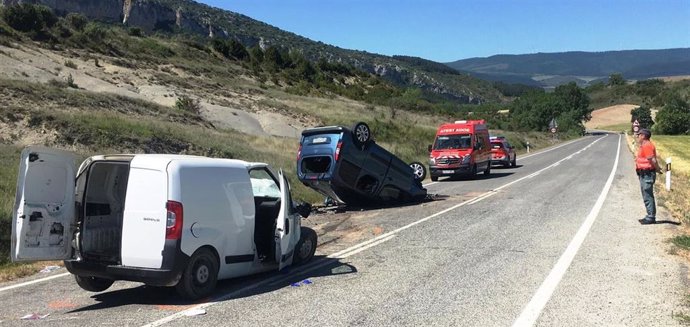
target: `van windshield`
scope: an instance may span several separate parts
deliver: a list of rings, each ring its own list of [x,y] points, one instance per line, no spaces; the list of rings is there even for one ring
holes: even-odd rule
[[[433,148],[434,150],[453,149],[467,149],[471,148],[471,134],[459,134],[457,135],[446,135],[438,136],[435,141]]]

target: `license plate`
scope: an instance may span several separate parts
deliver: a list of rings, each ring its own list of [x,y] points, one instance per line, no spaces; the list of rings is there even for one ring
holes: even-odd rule
[[[442,173],[447,174],[452,174],[456,172],[453,170],[442,170]]]
[[[312,139],[312,144],[328,143],[327,142],[329,141],[327,137],[317,137]]]

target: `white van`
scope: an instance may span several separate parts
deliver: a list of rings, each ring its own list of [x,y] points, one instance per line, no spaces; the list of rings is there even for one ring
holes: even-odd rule
[[[180,294],[193,300],[211,294],[218,280],[262,272],[308,261],[313,257],[317,243],[316,232],[302,226],[297,210],[306,216],[310,208],[293,206],[288,183],[282,172],[276,175],[267,164],[228,159],[218,159],[194,156],[143,154],[94,156],[85,160],[77,171],[73,155],[67,152],[43,147],[28,147],[22,152],[13,217],[11,257],[13,261],[64,260],[65,266],[83,289],[96,292],[105,290],[116,280],[129,280],[157,286],[175,286]]]

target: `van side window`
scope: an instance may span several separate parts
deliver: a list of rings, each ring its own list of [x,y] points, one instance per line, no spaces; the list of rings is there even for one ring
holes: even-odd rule
[[[281,192],[277,183],[273,178],[271,174],[267,171],[263,169],[254,169],[249,171],[250,179],[252,187],[252,190],[254,197],[258,197],[281,198]]]

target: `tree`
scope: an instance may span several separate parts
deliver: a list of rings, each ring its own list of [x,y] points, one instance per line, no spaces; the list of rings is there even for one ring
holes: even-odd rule
[[[608,85],[611,86],[621,85],[625,85],[626,83],[625,79],[624,79],[622,74],[618,73],[614,73],[609,76],[609,81]]]
[[[3,18],[13,29],[23,32],[42,32],[44,29],[53,27],[57,23],[58,19],[49,7],[41,5],[36,5],[23,3],[23,4],[5,7],[2,13]]]
[[[666,104],[657,114],[657,122],[655,128],[656,131],[661,134],[677,135],[682,134],[690,134],[690,106],[686,100],[678,93],[673,93],[669,98]]]
[[[637,120],[639,124],[640,128],[651,128],[654,124],[654,122],[651,115],[651,111],[649,107],[643,105],[643,106],[638,107],[631,110],[631,123]]]
[[[239,60],[244,61],[248,59],[249,59],[249,53],[244,45],[238,41],[234,39],[230,41],[230,55],[236,59]]]

